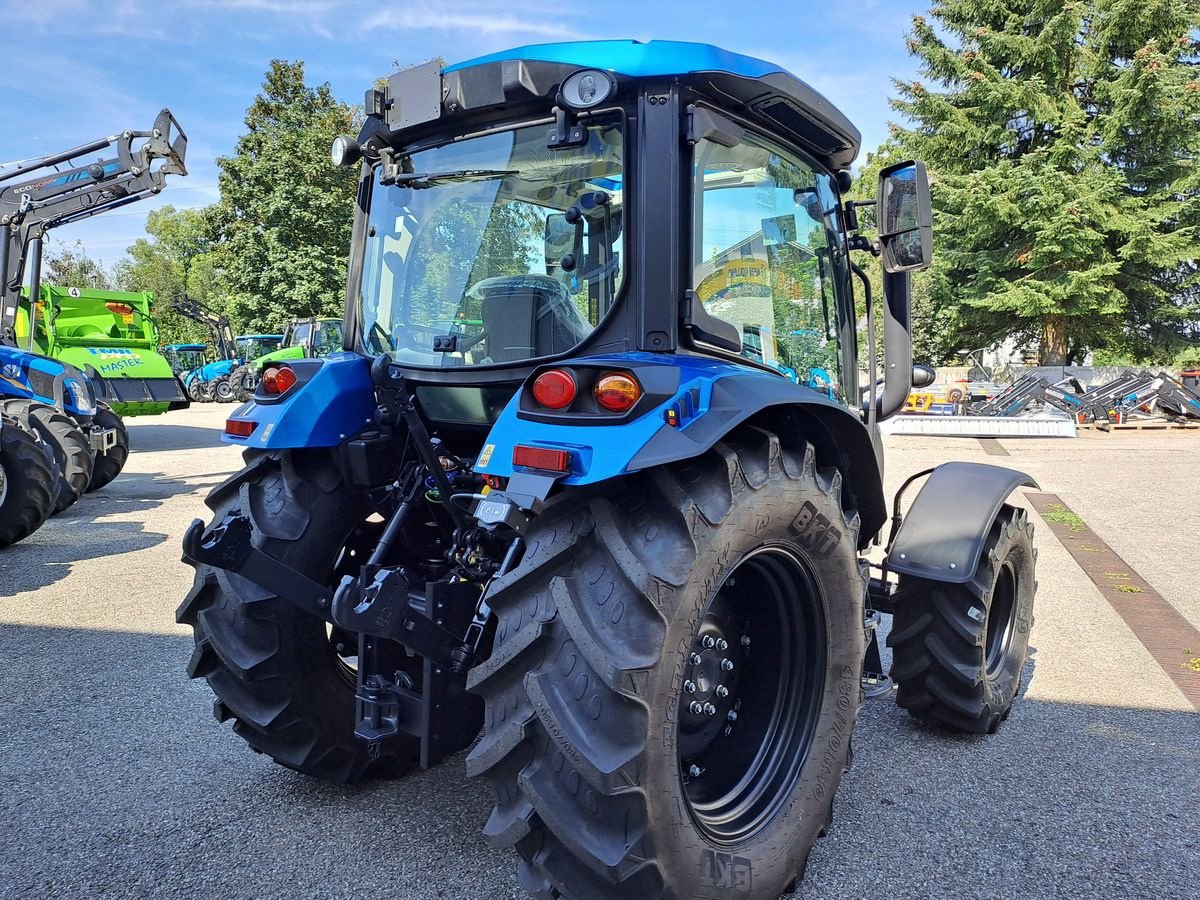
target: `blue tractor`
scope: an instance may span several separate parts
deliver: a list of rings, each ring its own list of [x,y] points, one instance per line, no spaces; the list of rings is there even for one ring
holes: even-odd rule
[[[600,42],[525,47],[447,67],[434,63],[406,70],[368,92],[362,133],[334,141],[334,163],[360,167],[342,352],[266,364],[254,395],[227,420],[224,441],[244,447],[246,467],[210,493],[211,522],[193,522],[183,544],[196,578],[177,615],[196,635],[189,670],[216,692],[215,714],[254,748],[296,771],[340,782],[432,765],[477,740],[465,766],[497,789],[485,836],[520,856],[520,883],[539,898],[777,898],[801,878],[814,840],[828,827],[862,697],[894,690],[881,665],[875,625],[890,613],[896,701],[918,717],[960,732],[992,733],[1010,713],[1025,664],[1035,587],[1032,526],[1008,496],[1029,477],[1003,468],[955,462],[913,475],[927,478],[905,517],[884,497],[879,427],[932,372],[911,365],[909,273],[930,263],[932,215],[923,165],[904,161],[879,175],[877,239],[862,233],[847,192],[860,134],[825,98],[779,66],[700,44]],[[853,283],[858,278],[871,323],[883,319],[884,376],[871,357],[861,390]],[[852,254],[881,255],[886,295],[877,303]],[[872,568],[865,552],[886,540],[886,561]]]
[[[86,372],[66,362],[34,352],[36,328],[27,327],[27,343],[18,342],[23,286],[28,277],[27,298],[40,298],[42,251],[47,231],[160,193],[169,174],[185,175],[186,138],[169,110],[163,109],[150,131],[126,131],[27,162],[0,174],[0,414],[4,419],[0,465],[5,470],[0,486],[0,548],[30,534],[50,515],[68,508],[85,492],[100,489],[119,474],[129,454],[123,421],[104,400],[110,388],[91,365]],[[38,459],[44,450],[33,450],[21,431],[52,453],[48,488]],[[42,302],[29,303],[30,319],[37,319]]]

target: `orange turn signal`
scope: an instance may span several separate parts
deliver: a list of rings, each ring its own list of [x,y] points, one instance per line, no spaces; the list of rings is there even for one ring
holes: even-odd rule
[[[603,375],[596,383],[593,392],[597,404],[604,409],[613,412],[622,413],[631,409],[642,395],[640,384],[630,374],[614,372]]]
[[[266,369],[263,374],[263,384],[267,393],[282,395],[297,383],[297,377],[293,369],[288,366],[279,366]]]

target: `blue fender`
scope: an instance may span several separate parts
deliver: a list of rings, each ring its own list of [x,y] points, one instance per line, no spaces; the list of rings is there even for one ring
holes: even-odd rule
[[[1008,496],[1019,486],[1039,487],[1028,474],[1007,468],[979,463],[949,462],[934,469],[916,497],[891,545],[887,561],[888,568],[895,573],[946,583],[966,583],[973,578],[992,524]]]
[[[234,410],[227,421],[254,423],[250,435],[242,437],[226,432],[222,437],[222,442],[258,449],[290,449],[337,446],[375,421],[376,401],[369,360],[355,353],[339,352],[322,359],[292,359],[287,363],[297,374],[298,382],[288,393],[278,398],[256,397]]]
[[[573,470],[557,479],[560,484],[585,485],[704,454],[741,422],[770,407],[785,407],[805,412],[806,437],[836,451],[845,458],[862,519],[862,540],[869,540],[887,520],[881,474],[870,435],[857,415],[822,393],[775,373],[706,357],[638,353],[561,360],[555,367],[584,366],[622,368],[657,366],[678,372],[678,380],[665,399],[624,423],[592,424],[582,414],[564,422],[538,421],[522,414],[521,399],[529,382],[517,392],[494,423],[474,468],[479,473],[511,478],[520,471],[513,464],[513,448],[518,445],[571,450]]]

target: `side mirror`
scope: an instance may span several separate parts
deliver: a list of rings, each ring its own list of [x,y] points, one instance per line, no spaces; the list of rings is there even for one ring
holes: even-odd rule
[[[544,258],[547,273],[565,283],[571,280],[570,273],[582,263],[584,227],[583,218],[577,216],[572,223],[565,214],[553,214],[548,216],[545,223],[544,242]]]
[[[933,367],[921,364],[914,364],[912,378],[912,388],[922,388],[927,387],[932,384],[936,379],[936,371]]]
[[[884,269],[891,274],[926,268],[931,263],[932,249],[932,214],[927,174],[923,162],[907,161],[883,168],[879,175],[876,208]]]

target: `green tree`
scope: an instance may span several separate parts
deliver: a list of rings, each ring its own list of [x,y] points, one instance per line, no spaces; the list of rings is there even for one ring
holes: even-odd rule
[[[1044,364],[1074,363],[1087,349],[1118,344],[1142,354],[1167,353],[1177,341],[1173,336],[1198,318],[1197,244],[1200,240],[1200,43],[1200,2],[1188,0],[944,0],[925,17],[916,16],[907,46],[921,61],[925,82],[895,82],[900,97],[893,104],[914,126],[894,129],[894,142],[903,153],[928,161],[935,198],[935,266],[926,278],[931,303],[947,313],[949,342],[979,346],[1013,335],[1039,347]]]
[[[335,100],[327,83],[314,88],[305,84],[303,62],[272,61],[261,92],[246,112],[246,133],[238,140],[233,156],[218,158],[221,201],[212,209],[210,223],[229,296],[229,317],[252,330],[279,330],[294,317],[342,314],[357,170],[333,166],[328,153],[334,136],[357,131],[353,107]]]
[[[173,312],[169,306],[170,299],[187,294],[202,302],[219,305],[220,292],[211,239],[208,234],[205,211],[198,209],[176,209],[169,205],[148,213],[146,225],[147,237],[139,239],[127,249],[127,257],[117,264],[114,274],[121,289],[131,291],[150,291],[156,295],[155,314],[163,344],[207,340],[210,334],[204,327]]]
[[[52,251],[46,255],[42,273],[42,283],[65,287],[109,289],[112,285],[112,279],[102,264],[88,257],[81,242],[77,239],[72,245],[64,247],[57,252]]]

